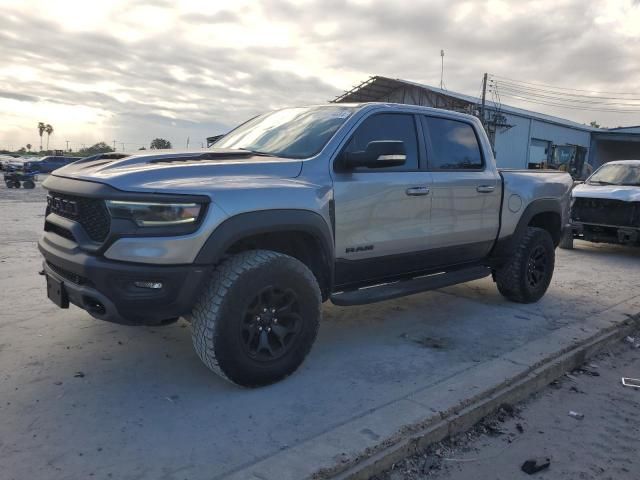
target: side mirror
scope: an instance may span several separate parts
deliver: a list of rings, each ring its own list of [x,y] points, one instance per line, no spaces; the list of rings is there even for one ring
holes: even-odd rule
[[[387,140],[369,142],[364,152],[359,152],[343,153],[341,160],[342,167],[349,170],[357,167],[378,168],[383,168],[404,165],[406,161],[406,150],[403,141]]]

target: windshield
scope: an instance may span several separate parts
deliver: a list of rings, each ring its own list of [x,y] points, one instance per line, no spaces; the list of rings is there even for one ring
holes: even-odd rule
[[[348,117],[353,113],[356,107],[346,106],[329,105],[324,106],[283,109],[262,115],[251,120],[240,126],[213,144],[215,148],[243,149],[265,154],[289,158],[307,158],[318,154]]]
[[[640,165],[622,164],[609,164],[603,166],[591,176],[588,182],[591,184],[608,185],[623,185],[640,186]]]

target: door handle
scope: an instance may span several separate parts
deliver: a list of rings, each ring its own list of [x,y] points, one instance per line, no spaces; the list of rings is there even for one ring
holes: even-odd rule
[[[406,195],[411,196],[421,196],[428,195],[430,190],[428,187],[424,186],[416,186],[418,187],[414,187],[408,188],[406,190]]]
[[[481,185],[476,187],[477,192],[482,193],[490,193],[494,191],[495,190],[495,186],[491,185]]]

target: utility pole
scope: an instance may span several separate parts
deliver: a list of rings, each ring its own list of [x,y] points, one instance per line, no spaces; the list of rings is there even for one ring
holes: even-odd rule
[[[66,140],[67,147],[67,151],[71,151],[69,149],[69,142],[70,141]]]
[[[121,142],[121,149],[123,153],[125,149],[124,147],[125,143]]]
[[[441,74],[440,85],[440,89],[444,89],[443,77],[444,67],[444,57],[445,53],[443,49],[441,49]]]
[[[114,138],[113,143],[113,150],[115,153],[116,149],[116,141]]]
[[[190,139],[189,135],[186,140],[186,149],[190,148],[189,147]]]
[[[484,73],[482,86],[481,115],[481,121],[484,126],[485,123],[485,114],[486,94],[487,84],[488,74]]]

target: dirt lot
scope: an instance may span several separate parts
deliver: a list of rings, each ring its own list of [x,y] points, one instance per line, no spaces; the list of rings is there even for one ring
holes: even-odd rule
[[[184,321],[162,328],[128,327],[96,321],[79,309],[60,310],[46,299],[43,277],[38,276],[41,260],[35,244],[43,226],[44,194],[39,184],[33,191],[0,189],[0,448],[0,478],[9,479],[141,478],[190,480],[222,478],[235,473],[242,479],[244,469],[281,455],[398,401],[413,409],[411,395],[426,388],[434,388],[457,375],[486,364],[534,341],[544,339],[567,326],[579,327],[587,319],[630,304],[628,314],[640,313],[640,251],[607,245],[596,246],[578,242],[577,251],[558,251],[557,268],[551,289],[541,302],[529,306],[505,302],[489,279],[369,306],[341,308],[326,304],[318,341],[300,371],[285,381],[263,389],[247,390],[231,386],[206,370],[192,350],[189,327]],[[381,414],[381,420],[342,438],[335,447],[347,452],[361,441],[380,438],[383,423],[390,418]],[[308,447],[295,461],[313,466],[321,452]],[[267,478],[284,478],[275,473]]]
[[[512,480],[526,478],[580,480],[597,479],[634,480],[638,478],[640,442],[640,390],[622,386],[621,377],[640,378],[640,348],[624,341],[608,351],[591,360],[584,369],[575,371],[511,410],[507,405],[497,414],[488,418],[471,431],[431,447],[427,453],[415,456],[396,465],[394,469],[379,476],[374,480],[418,480],[423,479],[462,480],[479,479]],[[531,476],[521,471],[522,464],[532,457],[550,458],[550,467]],[[570,416],[569,411],[584,415],[582,419]],[[639,339],[640,331],[633,336]]]

